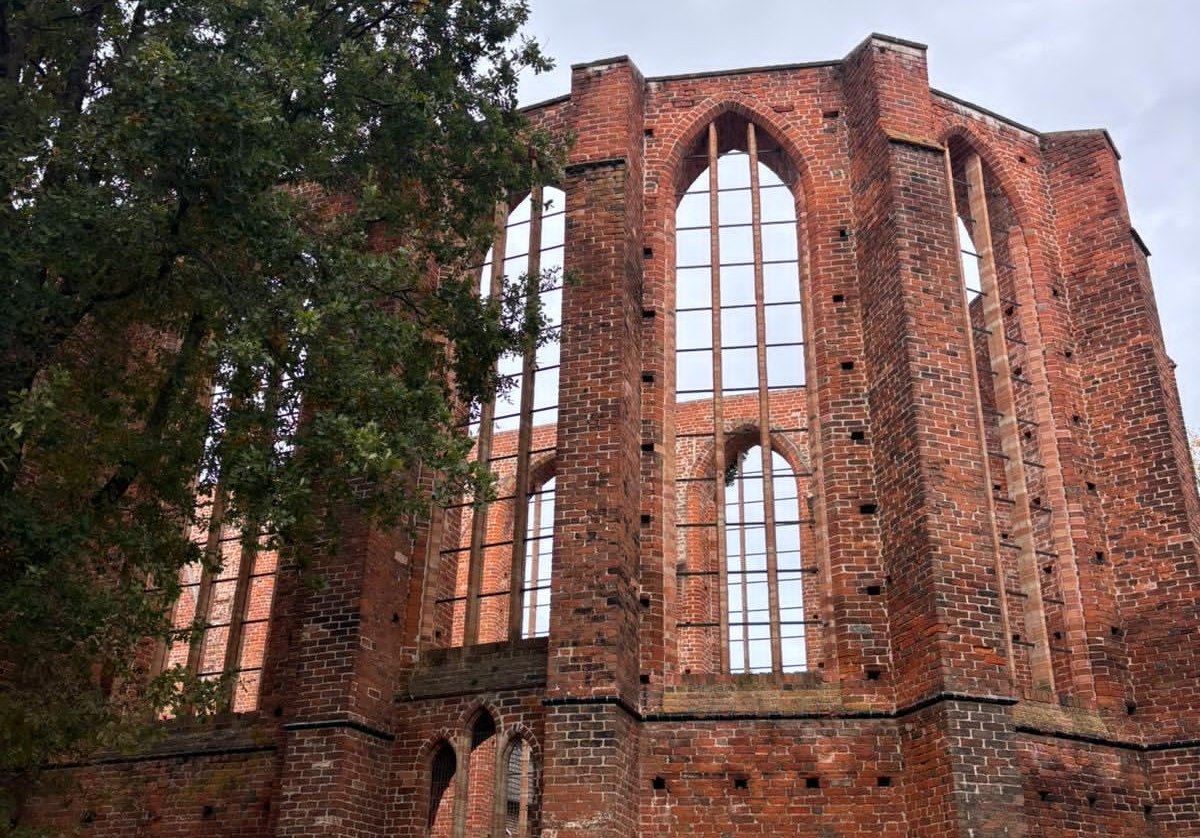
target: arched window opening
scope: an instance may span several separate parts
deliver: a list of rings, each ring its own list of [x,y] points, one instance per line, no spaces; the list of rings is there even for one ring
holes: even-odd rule
[[[682,554],[677,585],[681,610],[676,626],[682,671],[785,672],[806,669],[809,662],[800,564],[800,524],[797,476],[773,450],[771,435],[780,434],[806,445],[806,362],[800,278],[796,199],[789,185],[797,178],[782,148],[770,135],[736,113],[724,113],[707,126],[682,166],[676,217],[676,295],[675,328],[676,450],[680,508],[676,516]],[[737,458],[730,460],[731,435],[748,424],[756,430]]]
[[[806,622],[804,602],[801,528],[810,522],[802,519],[798,482],[786,460],[776,452],[770,452],[773,506],[767,507],[761,446],[755,446],[737,456],[728,469],[725,526],[728,591],[728,622],[730,671],[737,673],[793,672],[807,669]],[[768,526],[774,530],[774,562],[767,548]]]
[[[497,747],[495,722],[489,713],[481,711],[471,728],[471,747],[469,767],[466,827],[465,835],[469,838],[487,838],[491,835],[494,816],[494,794]]]
[[[533,804],[536,787],[532,750],[526,740],[518,739],[512,744],[505,762],[505,770],[503,788],[504,799],[503,834],[507,838],[529,838],[532,834],[535,821],[535,808]]]
[[[465,497],[447,506],[443,527],[441,570],[436,583],[433,640],[436,645],[471,645],[545,634],[548,624],[549,579],[553,550],[553,479],[539,484],[533,472],[533,463],[555,455],[562,292],[562,258],[565,230],[565,194],[553,187],[537,187],[509,213],[503,205],[497,210],[501,228],[480,270],[480,295],[523,300],[529,323],[541,320],[541,341],[527,344],[522,354],[503,357],[496,370],[500,386],[495,398],[482,404],[470,421],[470,431],[476,442],[473,456],[486,463],[495,477],[498,496],[484,504]]]
[[[1011,242],[1020,235],[1012,208],[980,156],[958,137],[949,142],[953,206],[955,211],[968,325],[971,332],[992,494],[1004,588],[1023,592],[1022,597],[1010,601],[1007,610],[1012,656],[1019,684],[1038,693],[1052,693],[1056,679],[1070,680],[1070,661],[1068,655],[1055,655],[1048,638],[1052,629],[1065,636],[1055,574],[1043,573],[1038,554],[1055,554],[1053,511],[1049,504],[1034,504],[1031,499],[1048,496],[1039,445],[1037,394],[1029,371],[1036,362],[1023,338],[1021,305],[1016,295],[1016,268]]]
[[[454,793],[454,780],[457,768],[457,760],[453,747],[447,742],[443,742],[435,753],[431,765],[430,795],[427,825],[429,835],[433,838],[450,838],[453,831]]]

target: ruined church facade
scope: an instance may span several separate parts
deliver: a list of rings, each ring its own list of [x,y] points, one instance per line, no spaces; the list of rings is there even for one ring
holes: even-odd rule
[[[87,835],[617,838],[783,835],[885,837],[1200,836],[1200,511],[1174,378],[1157,317],[1144,248],[1128,217],[1114,144],[1104,130],[1043,133],[929,87],[924,46],[874,34],[842,60],[646,79],[627,57],[574,66],[570,94],[528,109],[534,125],[572,141],[562,181],[511,198],[480,276],[483,294],[538,273],[549,339],[500,371],[513,386],[471,423],[477,454],[497,475],[495,500],[447,499],[412,533],[392,534],[349,522],[336,554],[317,555],[309,569],[324,582],[310,587],[274,559],[242,574],[258,596],[227,586],[226,641],[208,666],[249,671],[231,711],[204,727],[181,723],[149,751],[65,768],[81,791],[30,803],[32,818]],[[221,599],[216,587],[192,601],[185,623]]]

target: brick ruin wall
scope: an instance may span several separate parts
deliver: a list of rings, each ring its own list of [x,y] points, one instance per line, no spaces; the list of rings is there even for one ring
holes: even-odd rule
[[[573,68],[571,95],[529,110],[542,127],[575,137],[562,184],[567,202],[562,352],[557,426],[536,429],[537,449],[556,443],[554,462],[538,467],[557,481],[549,636],[505,642],[502,615],[485,616],[478,645],[461,647],[455,621],[430,603],[465,593],[461,569],[439,559],[458,525],[442,514],[412,536],[378,532],[350,519],[338,554],[314,556],[319,589],[279,574],[257,709],[198,725],[180,719],[143,753],[53,769],[45,789],[25,801],[21,822],[101,836],[487,835],[497,753],[517,739],[528,744],[535,770],[531,828],[548,837],[657,835],[948,836],[1200,836],[1200,516],[1174,381],[1154,306],[1145,253],[1128,220],[1114,146],[1102,130],[1043,134],[929,88],[923,46],[874,35],[839,62],[647,79],[624,57]],[[820,619],[809,640],[809,672],[739,676],[721,672],[677,628],[688,602],[674,571],[689,545],[674,525],[688,507],[675,478],[703,466],[706,455],[677,433],[713,427],[702,408],[674,404],[675,211],[685,159],[708,124],[725,114],[753,123],[783,151],[797,201],[808,389],[772,400],[809,430],[788,443],[804,455],[814,523],[805,546],[816,567],[804,599]],[[954,211],[963,219],[986,209],[999,312],[963,300]],[[471,763],[471,781],[447,791],[441,808],[468,789],[462,824],[430,820],[432,759],[443,741]],[[469,730],[483,712],[495,723],[496,737],[472,752]],[[485,589],[507,586],[507,564],[489,561]],[[500,540],[511,511],[498,510],[487,540]],[[753,419],[730,399],[727,429]],[[998,345],[1015,386],[996,379]]]

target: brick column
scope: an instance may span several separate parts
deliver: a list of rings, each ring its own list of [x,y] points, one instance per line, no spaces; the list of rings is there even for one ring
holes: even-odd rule
[[[889,594],[898,703],[902,706],[945,692],[1008,697],[1011,687],[1006,664],[983,466],[984,444],[979,433],[971,367],[973,350],[963,304],[943,151],[925,138],[928,95],[923,49],[872,38],[849,57],[846,82],[850,116],[852,172],[860,236],[857,255],[877,477],[878,509],[886,569],[892,579]]]
[[[411,662],[411,650],[404,647],[404,606],[408,583],[408,559],[398,538],[367,527],[360,521],[347,519],[336,550],[315,548],[307,572],[322,585],[303,586],[294,571],[281,573],[276,617],[272,625],[262,707],[281,719],[280,756],[281,772],[275,835],[293,837],[323,835],[375,835],[382,825],[388,774],[382,770],[392,743],[391,706],[399,669]]]
[[[848,514],[877,514],[886,574],[896,701],[909,727],[904,740],[905,784],[931,813],[920,834],[979,837],[1024,835],[1020,822],[1022,797],[1007,711],[1012,689],[993,546],[983,438],[973,372],[973,347],[962,294],[944,150],[930,140],[932,119],[923,46],[872,36],[847,57],[845,79],[853,193],[858,233],[857,258],[877,496]],[[1006,746],[995,760],[983,756],[988,748]]]
[[[1143,248],[1130,227],[1115,150],[1103,131],[1083,131],[1046,135],[1045,153],[1062,252],[1062,267],[1075,338],[1075,355],[1081,368],[1085,413],[1095,454],[1093,482],[1107,521],[1108,555],[1124,625],[1113,628],[1124,632],[1133,682],[1132,710],[1151,740],[1193,739],[1200,735],[1200,647],[1188,630],[1200,617],[1200,515],[1171,362],[1166,355]]]
[[[568,163],[566,186],[567,215],[558,433],[557,493],[555,514],[556,562],[552,582],[544,775],[551,778],[543,798],[543,834],[550,836],[629,836],[636,830],[636,728],[633,720],[638,688],[638,547],[639,538],[642,165],[642,79],[636,68],[624,58],[574,68],[572,82],[573,129],[578,139]]]

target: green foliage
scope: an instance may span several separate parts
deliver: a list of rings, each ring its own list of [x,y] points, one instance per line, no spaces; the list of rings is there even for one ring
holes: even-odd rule
[[[192,0],[0,0],[0,275],[5,303],[0,326],[0,770],[15,770],[124,743],[129,721],[144,721],[172,700],[203,709],[213,690],[168,671],[143,692],[121,686],[145,682],[146,638],[168,639],[179,569],[202,558],[186,537],[197,492],[210,492],[219,473],[235,520],[263,527],[288,547],[328,533],[330,512],[350,502],[387,524],[421,510],[407,478],[416,466],[442,476],[444,490],[487,490],[485,477],[466,460],[470,449],[454,405],[472,405],[495,387],[495,359],[524,345],[538,329],[519,299],[479,300],[474,265],[486,249],[496,200],[555,170],[555,153],[514,110],[517,72],[548,66],[534,45],[517,39],[528,12],[521,0]]]

